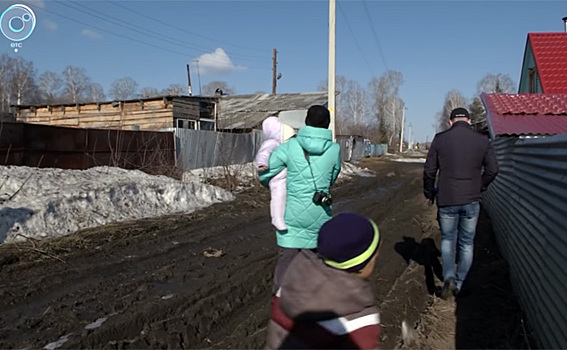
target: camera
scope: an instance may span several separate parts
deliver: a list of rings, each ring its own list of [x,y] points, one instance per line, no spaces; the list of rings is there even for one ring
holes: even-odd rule
[[[313,197],[313,202],[318,205],[326,206],[330,206],[332,204],[332,200],[331,195],[323,191],[316,191]]]

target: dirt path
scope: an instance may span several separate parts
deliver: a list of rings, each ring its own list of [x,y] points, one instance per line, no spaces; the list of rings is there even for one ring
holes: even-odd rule
[[[263,189],[255,189],[239,195],[235,201],[217,204],[190,215],[170,217],[106,226],[48,242],[32,242],[0,246],[0,348],[260,348],[264,346],[265,328],[269,315],[270,290],[276,254],[275,237],[269,218],[269,192]],[[384,244],[372,282],[382,314],[382,349],[393,348],[399,344],[401,320],[407,319],[412,324],[416,323],[431,302],[431,292],[424,280],[423,269],[415,267],[412,276],[410,260],[428,244],[423,239],[438,240],[438,233],[434,226],[434,208],[424,204],[421,192],[422,164],[394,162],[373,158],[365,160],[358,165],[377,171],[377,177],[355,177],[333,189],[335,212],[355,211],[376,221],[384,238]],[[202,253],[207,250],[213,253],[222,251],[221,257],[207,257]]]

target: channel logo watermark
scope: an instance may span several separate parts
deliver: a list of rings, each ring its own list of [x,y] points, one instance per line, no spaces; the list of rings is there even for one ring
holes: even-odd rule
[[[2,34],[9,40],[12,41],[11,46],[16,53],[23,46],[22,42],[32,34],[36,25],[36,18],[34,12],[28,6],[21,4],[16,4],[7,8],[2,14],[0,18],[0,26]]]

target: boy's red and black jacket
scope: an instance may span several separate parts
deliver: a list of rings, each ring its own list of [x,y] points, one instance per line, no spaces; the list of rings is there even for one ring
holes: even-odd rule
[[[308,349],[377,349],[379,344],[380,328],[379,312],[371,288],[367,281],[354,274],[327,266],[316,253],[307,250],[301,252],[292,262],[288,268],[282,286],[272,301],[272,315],[268,329],[267,349],[295,348]]]

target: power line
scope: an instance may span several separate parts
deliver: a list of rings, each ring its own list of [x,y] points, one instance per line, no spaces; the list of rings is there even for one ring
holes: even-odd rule
[[[124,35],[92,25],[64,15],[58,13],[44,8],[40,9],[40,10],[66,19],[73,22],[89,27],[93,28],[100,31],[129,40],[151,47],[156,48],[185,57],[189,56],[185,53],[182,53],[178,51],[172,50],[168,48],[155,45]]]
[[[363,50],[358,41],[356,36],[353,31],[341,6],[340,7],[340,3],[337,3],[337,4],[345,22],[358,48],[362,55],[363,59],[365,62],[373,77],[375,75],[365,55]]]
[[[117,2],[111,1],[107,1],[113,5],[121,8],[136,14],[147,19],[151,20],[155,22],[169,27],[191,35],[196,36],[226,45],[235,47],[247,50],[257,50],[232,43],[222,41],[202,35],[202,34],[195,33],[179,27],[175,26],[170,23],[160,20],[136,10],[125,6]],[[258,57],[256,56],[249,56],[252,57]]]
[[[140,26],[130,24],[121,19],[106,14],[102,14],[101,12],[77,3],[56,1],[60,4],[83,14],[85,14],[127,29],[142,35],[151,37],[162,42],[167,42],[173,45],[196,51],[200,51],[204,49],[185,42],[173,40],[166,37],[162,34],[155,31],[144,28]],[[213,56],[211,59],[216,60]],[[81,8],[86,9],[86,11],[81,9]]]
[[[368,20],[370,23],[371,29],[374,36],[374,41],[377,47],[382,60],[387,71],[388,69],[389,71],[388,65],[387,63],[382,49],[377,35],[374,27],[373,22],[370,16],[366,1],[367,0],[363,0],[362,2],[364,6],[366,15]]]

